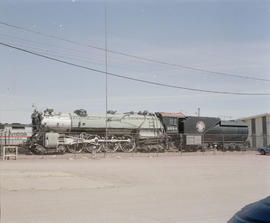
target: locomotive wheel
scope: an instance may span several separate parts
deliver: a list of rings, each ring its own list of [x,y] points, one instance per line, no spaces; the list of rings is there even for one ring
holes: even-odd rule
[[[122,148],[123,152],[133,152],[134,151],[136,147],[136,143],[134,141],[130,141],[132,142],[123,143]]]
[[[92,153],[97,152],[100,146],[99,145],[89,144],[91,145],[86,145],[85,148],[86,152]]]
[[[104,152],[105,146],[102,142],[98,147],[97,152]]]
[[[60,145],[59,147],[58,145],[57,152],[62,153],[62,154],[66,152],[66,147],[62,145]]]
[[[106,152],[116,152],[118,148],[117,145],[117,143],[108,143],[107,146]],[[106,149],[106,145],[105,143],[105,147]]]
[[[31,152],[37,155],[41,155],[46,154],[46,150],[43,146],[39,145],[34,145],[36,146],[32,146],[29,148]]]
[[[168,143],[169,150],[176,150],[177,149],[177,145],[176,147],[175,142],[172,141]]]
[[[115,143],[113,148],[113,152],[119,151],[123,151],[123,149],[121,143]]]
[[[84,148],[82,144],[74,144],[72,145],[68,145],[67,148],[68,152],[73,153],[81,153],[82,152]]]
[[[165,152],[165,147],[161,145],[158,145],[158,152]]]
[[[150,152],[149,147],[148,145],[141,145],[139,149],[140,149],[140,152]]]
[[[157,145],[149,145],[148,147],[148,151],[153,153],[157,153],[159,150]]]
[[[112,150],[111,151],[111,146],[108,142],[106,147],[106,143],[101,143],[98,147],[97,152],[111,152]]]

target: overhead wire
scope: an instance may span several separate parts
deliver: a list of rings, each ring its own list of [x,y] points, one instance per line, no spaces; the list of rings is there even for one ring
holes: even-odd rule
[[[153,85],[177,89],[187,90],[191,91],[209,93],[219,94],[232,95],[236,95],[257,96],[269,96],[270,94],[270,93],[253,93],[222,91],[207,90],[201,89],[192,88],[174,85],[167,84],[159,82],[152,81],[141,79],[131,77],[109,72],[107,72],[107,75],[120,78],[134,81]],[[80,68],[92,71],[99,73],[106,74],[106,72],[104,71],[85,66],[84,66],[67,61],[56,58],[49,56],[47,56],[43,54],[29,50],[15,46],[2,42],[0,42],[0,45],[14,49],[23,52],[37,56],[61,63]]]
[[[0,32],[0,40],[7,42],[11,44],[15,44],[18,46],[33,50],[38,50],[38,51],[50,56],[57,56],[63,59],[69,59],[97,66],[104,65],[104,58],[103,54],[101,59],[101,55],[98,56],[91,54],[91,56],[88,54],[87,56],[80,54],[78,54],[79,52],[84,54],[86,52],[79,49],[73,50],[75,49],[63,47],[65,48],[63,48],[55,45],[51,45],[50,43],[45,43],[38,41],[29,40],[25,38],[16,37],[13,35],[3,34],[5,33]],[[111,57],[110,60],[110,66],[111,68],[115,68],[123,70],[123,71],[129,69],[130,71],[130,67],[131,66],[126,63],[117,64],[117,65],[113,63],[115,57]],[[152,71],[147,70],[147,72],[142,72],[142,69],[134,68],[133,66],[132,70],[135,71],[140,74],[156,76],[157,75],[162,75],[160,69],[156,68],[154,72]],[[175,74],[173,75],[170,71],[170,73],[166,75],[175,76]],[[44,44],[45,49],[40,48],[40,46],[43,46]],[[71,51],[75,51],[74,55],[74,52]],[[15,39],[15,41],[12,40]],[[150,69],[153,70],[153,68]]]
[[[211,74],[219,75],[237,78],[245,79],[249,80],[264,81],[270,82],[270,79],[254,77],[237,74],[216,71],[200,68],[172,63],[167,62],[150,58],[143,57],[122,52],[108,49],[108,52],[112,54],[123,55],[121,56],[129,57],[134,59],[146,61],[152,63],[160,64],[173,67],[178,68],[200,72]],[[0,20],[0,24],[3,25],[13,28],[21,30],[50,38],[51,38],[77,45],[84,46],[99,50],[105,51],[105,49],[101,47],[98,47],[93,45],[80,43],[80,42],[68,39],[61,37],[55,35],[49,34],[31,29],[16,25],[11,24],[1,21]]]
[[[15,44],[15,42],[17,46],[23,47],[27,46],[27,48],[33,50],[37,50],[47,55],[60,57],[63,59],[69,59],[79,61],[85,63],[89,63],[95,65],[103,65],[103,61],[101,61],[101,58],[95,58],[95,61],[93,61],[93,57],[91,57],[91,61],[89,57],[74,54],[70,55],[71,54],[64,51],[59,51],[58,51],[56,47],[53,47],[53,49],[47,48],[45,49],[38,46],[40,44],[39,42],[29,41],[25,39],[13,37],[11,37],[16,39],[16,41],[12,41],[10,38],[7,40],[6,39],[1,37],[2,33],[0,33],[0,40],[6,41],[10,42],[8,43]],[[25,42],[29,42],[30,44],[31,45],[23,43]],[[71,49],[63,49],[66,50],[73,50]],[[62,48],[58,48],[60,49],[62,50]]]
[[[23,38],[16,36],[8,34],[7,34],[0,32],[0,37],[7,39],[8,37],[8,41],[12,41],[10,40],[14,39],[17,41],[33,44],[31,45],[43,46],[41,47],[51,48],[63,51],[66,53],[67,52],[75,53],[79,53],[79,55],[77,54],[76,56],[86,55],[89,56],[89,51],[85,50],[82,50],[86,48],[79,48],[81,49],[75,48],[69,48],[61,46],[56,45],[49,42],[42,42],[30,39]],[[98,57],[101,58],[101,55]],[[92,54],[91,57],[92,58],[93,58]],[[84,58],[86,58],[85,56]]]
[[[58,45],[52,44],[48,42],[42,42],[31,40],[8,34],[7,34],[0,32],[0,36],[1,36],[9,38],[9,40],[13,38],[14,39],[24,42],[30,43],[36,45],[40,45],[48,47],[54,47],[52,48],[57,49],[63,50],[65,51],[74,53],[75,52],[77,53],[89,55],[89,51],[86,51],[88,50],[84,48],[78,49],[79,48],[74,48],[60,47]]]

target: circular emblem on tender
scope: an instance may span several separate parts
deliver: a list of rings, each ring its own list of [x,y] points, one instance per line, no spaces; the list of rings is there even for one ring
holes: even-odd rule
[[[203,121],[198,121],[196,124],[196,130],[199,132],[203,132],[205,129],[205,125]]]

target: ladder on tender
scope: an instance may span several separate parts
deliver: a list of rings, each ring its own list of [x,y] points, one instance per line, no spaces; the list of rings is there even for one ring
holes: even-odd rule
[[[149,119],[149,127],[153,132],[155,137],[156,135],[157,137],[157,133],[155,119],[153,116],[153,119],[152,117],[150,121]]]
[[[153,117],[150,121],[149,119],[149,128],[151,128],[155,129],[155,121]]]

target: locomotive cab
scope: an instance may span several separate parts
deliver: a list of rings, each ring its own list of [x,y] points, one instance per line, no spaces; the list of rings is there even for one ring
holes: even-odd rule
[[[167,146],[171,149],[182,150],[183,141],[181,131],[183,131],[182,126],[180,123],[182,123],[185,118],[184,114],[180,113],[175,113],[161,112],[157,112],[156,115],[160,120],[165,130],[167,137]]]
[[[180,127],[179,123],[185,118],[184,114],[180,113],[181,112],[177,113],[159,112],[156,113],[157,116],[160,120],[167,134],[172,135],[181,133],[180,132]]]

